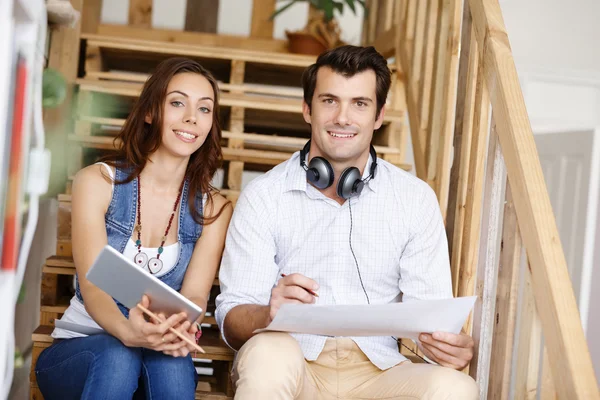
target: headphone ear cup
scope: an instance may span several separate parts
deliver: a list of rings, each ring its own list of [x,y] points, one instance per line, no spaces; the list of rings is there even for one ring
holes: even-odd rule
[[[348,199],[354,195],[360,193],[364,184],[361,179],[360,171],[355,167],[349,167],[344,170],[341,175],[337,186],[336,191],[338,196],[344,199]]]
[[[322,157],[313,157],[308,166],[307,176],[307,180],[316,187],[320,189],[324,189],[329,187],[333,184],[334,178],[334,174],[333,169],[328,161]]]

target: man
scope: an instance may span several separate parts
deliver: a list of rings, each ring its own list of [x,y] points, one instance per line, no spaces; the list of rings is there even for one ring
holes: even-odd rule
[[[446,237],[437,199],[427,184],[387,162],[377,158],[370,146],[374,131],[381,127],[391,78],[386,60],[371,47],[343,46],[322,54],[303,74],[303,116],[312,129],[311,140],[304,150],[250,183],[238,200],[230,226],[220,272],[221,292],[217,299],[216,317],[224,338],[238,352],[233,370],[237,399],[317,399],[340,398],[373,399],[426,398],[471,399],[477,397],[477,387],[470,377],[458,371],[467,365],[472,357],[473,340],[469,336],[438,332],[420,337],[420,345],[427,357],[441,365],[413,364],[399,353],[396,337],[331,337],[303,334],[271,333],[252,334],[255,329],[267,327],[283,303],[354,304],[383,303],[452,297]]]

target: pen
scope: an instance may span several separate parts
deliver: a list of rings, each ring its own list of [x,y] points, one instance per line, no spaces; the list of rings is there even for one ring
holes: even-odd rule
[[[312,290],[304,288],[307,291],[311,294],[316,297],[319,297],[319,295],[315,292]],[[286,274],[282,273],[281,275],[282,277],[286,277]]]
[[[181,339],[195,348],[196,350],[202,352],[200,353],[205,353],[204,349],[197,344],[192,341],[171,327],[170,326],[169,331],[173,333]],[[139,308],[145,313],[152,318],[159,322],[164,322],[155,314],[138,303],[137,306]]]

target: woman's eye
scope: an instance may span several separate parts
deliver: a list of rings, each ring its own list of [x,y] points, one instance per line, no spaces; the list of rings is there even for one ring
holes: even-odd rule
[[[203,113],[209,113],[212,111],[209,108],[205,107],[201,107],[199,110]]]
[[[180,101],[172,101],[171,104],[172,105],[175,107],[179,107],[183,106],[183,103]]]

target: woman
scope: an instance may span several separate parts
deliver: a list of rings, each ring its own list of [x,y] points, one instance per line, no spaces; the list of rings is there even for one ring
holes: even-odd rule
[[[167,329],[173,327],[194,340],[198,325],[185,321],[185,314],[162,316],[163,324],[148,322],[137,308],[130,311],[84,278],[98,253],[107,243],[205,310],[211,288],[222,254],[226,232],[232,211],[230,203],[212,189],[210,182],[222,158],[220,144],[221,132],[218,120],[218,86],[212,75],[196,62],[181,57],[163,61],[145,84],[139,99],[118,135],[122,145],[115,155],[77,172],[72,189],[72,249],[77,273],[76,292],[62,320],[106,330],[106,334],[86,336],[57,328],[53,331],[54,343],[40,355],[36,367],[37,382],[46,399],[131,399],[134,394],[151,399],[193,399],[197,377],[189,352],[192,348]],[[144,296],[141,303],[147,307],[150,300]]]

